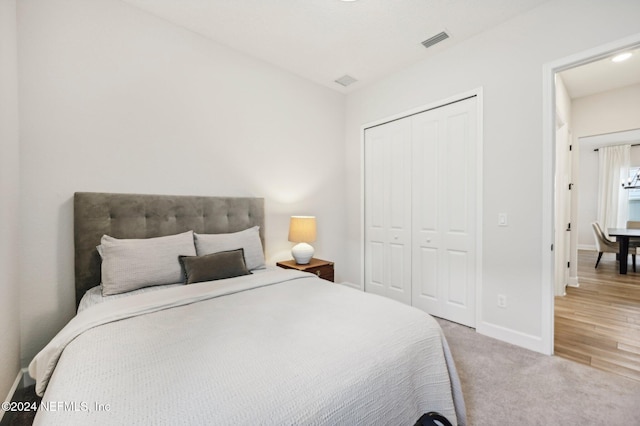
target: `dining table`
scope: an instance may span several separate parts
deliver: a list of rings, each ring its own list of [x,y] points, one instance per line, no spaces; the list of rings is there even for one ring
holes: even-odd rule
[[[640,239],[640,229],[624,228],[608,228],[608,235],[612,237],[616,237],[616,241],[619,241],[620,247],[619,272],[621,274],[627,274],[628,265],[629,243],[630,239]]]

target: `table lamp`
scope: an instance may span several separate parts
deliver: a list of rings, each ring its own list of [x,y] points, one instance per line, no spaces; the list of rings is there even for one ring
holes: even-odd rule
[[[316,241],[316,220],[315,216],[291,216],[288,239],[289,241],[298,243],[292,249],[292,254],[297,264],[305,265],[309,263],[314,253],[313,247],[307,243]]]

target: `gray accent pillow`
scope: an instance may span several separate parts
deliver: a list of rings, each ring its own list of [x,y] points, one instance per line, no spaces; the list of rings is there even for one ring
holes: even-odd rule
[[[162,237],[143,239],[119,239],[105,235],[101,238],[101,244],[98,250],[102,258],[102,292],[104,296],[128,292],[146,287],[165,284],[184,283],[184,278],[178,256],[183,255],[196,255],[192,230],[184,233]]]
[[[249,271],[265,268],[265,261],[263,249],[259,233],[259,225],[245,230],[233,233],[217,234],[202,234],[194,233],[196,250],[198,256],[225,251],[235,250],[240,248],[244,249],[244,255],[246,266]]]
[[[244,258],[244,251],[242,248],[236,250],[220,252],[201,256],[179,256],[179,260],[183,267],[185,273],[186,283],[189,284],[206,281],[211,281],[252,274],[250,273],[246,266]]]

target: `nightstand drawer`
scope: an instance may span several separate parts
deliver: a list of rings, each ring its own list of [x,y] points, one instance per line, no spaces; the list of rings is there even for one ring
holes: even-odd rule
[[[334,263],[316,258],[312,258],[308,265],[298,265],[293,260],[277,262],[277,266],[287,269],[294,269],[315,274],[320,278],[333,282],[334,282]]]
[[[334,269],[333,264],[328,265],[312,268],[307,269],[304,271],[312,273],[323,279],[334,282]]]

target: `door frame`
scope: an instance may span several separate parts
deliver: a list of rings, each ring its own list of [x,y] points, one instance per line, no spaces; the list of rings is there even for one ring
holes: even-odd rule
[[[542,120],[543,129],[542,148],[542,238],[541,251],[542,255],[541,294],[542,320],[541,335],[541,352],[549,355],[553,355],[554,343],[554,289],[555,265],[554,258],[555,254],[551,249],[554,239],[554,218],[555,135],[556,105],[555,74],[559,72],[605,58],[617,52],[640,46],[640,33],[605,44],[568,56],[556,60],[543,65],[542,96],[543,103]]]
[[[481,303],[482,287],[482,275],[483,255],[482,251],[483,241],[483,160],[483,87],[481,86],[469,91],[456,94],[450,97],[442,99],[391,115],[362,125],[360,129],[360,269],[362,276],[360,289],[365,292],[365,167],[365,133],[366,129],[430,110],[445,106],[475,96],[477,100],[476,105],[477,110],[476,161],[476,174],[475,178],[476,186],[476,241],[475,248],[476,252],[475,271],[476,286],[475,291],[475,322],[477,327],[482,317]]]

